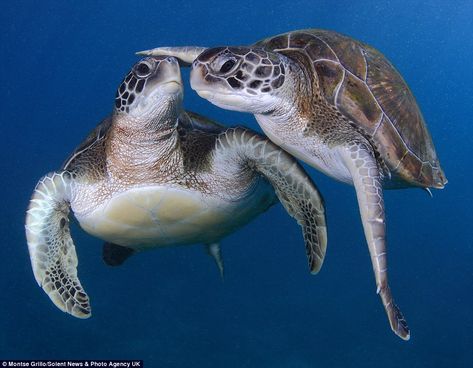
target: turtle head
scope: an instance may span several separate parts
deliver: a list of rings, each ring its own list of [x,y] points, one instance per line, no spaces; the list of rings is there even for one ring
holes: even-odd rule
[[[119,86],[116,93],[114,114],[125,114],[130,117],[140,119],[142,118],[147,119],[154,116],[160,116],[164,113],[173,111],[173,107],[176,109],[180,109],[182,103],[183,93],[183,88],[178,60],[173,57],[147,57],[142,59],[135,64]]]
[[[283,100],[286,78],[285,61],[282,55],[264,50],[260,48],[244,47],[219,47],[207,49],[199,55],[192,65],[191,78],[191,87],[202,97],[220,107],[227,109],[258,114],[272,110]]]

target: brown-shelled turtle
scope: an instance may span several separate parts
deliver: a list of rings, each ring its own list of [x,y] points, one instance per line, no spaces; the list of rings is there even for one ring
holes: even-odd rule
[[[399,309],[394,303],[388,284],[385,233],[385,218],[382,189],[410,187],[443,188],[447,181],[441,168],[428,130],[414,97],[400,74],[382,54],[368,45],[332,31],[310,29],[291,32],[264,39],[248,47],[219,47],[215,48],[191,47],[166,47],[140,52],[152,55],[175,55],[185,64],[192,64],[191,85],[199,95],[221,108],[253,113],[263,130],[272,141],[290,153],[335,179],[354,185],[376,279],[377,291],[381,297],[393,331],[403,339],[409,339],[409,329]]]
[[[173,58],[148,57],[135,64],[118,89],[113,113],[100,124],[73,153],[60,170],[47,175],[39,181],[32,196],[26,218],[26,237],[35,278],[57,307],[81,319],[91,315],[89,300],[77,276],[78,259],[69,228],[69,213],[71,208],[82,229],[90,234],[104,240],[104,260],[111,265],[120,264],[134,252],[157,247],[204,243],[223,272],[223,266],[218,245],[221,239],[250,221],[280,200],[288,212],[301,225],[312,272],[317,272],[321,266],[326,250],[326,229],[323,202],[313,182],[293,157],[264,137],[246,128],[227,128],[196,114],[184,111],[182,104],[183,89],[178,62]]]

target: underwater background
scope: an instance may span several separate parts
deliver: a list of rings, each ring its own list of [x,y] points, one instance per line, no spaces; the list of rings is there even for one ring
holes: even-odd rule
[[[473,367],[473,227],[472,162],[473,128],[473,1],[329,1],[299,0],[285,1],[121,1],[4,1],[0,15],[0,150],[1,154],[0,269],[0,359],[143,359],[146,367]],[[207,46],[249,44],[268,36],[301,28],[323,28],[341,32],[378,48],[397,67],[414,93],[424,115],[449,182],[444,190],[434,191],[432,199],[420,189],[385,191],[387,214],[390,281],[393,293],[411,328],[412,338],[407,343],[392,334],[376,289],[353,188],[337,182],[312,169],[307,168],[326,200],[329,242],[324,266],[318,276],[309,275],[301,231],[279,204],[221,242],[227,273],[223,283],[213,262],[199,246],[159,249],[131,257],[122,267],[110,268],[102,262],[102,241],[89,236],[74,224],[72,229],[78,253],[80,278],[91,299],[93,317],[84,321],[58,311],[33,278],[24,232],[24,217],[29,198],[38,179],[47,172],[55,170],[96,124],[112,110],[116,88],[136,60],[135,51],[166,45],[196,45]],[[260,130],[251,115],[221,110],[200,98],[190,88],[186,71],[185,107],[229,125],[242,124]]]

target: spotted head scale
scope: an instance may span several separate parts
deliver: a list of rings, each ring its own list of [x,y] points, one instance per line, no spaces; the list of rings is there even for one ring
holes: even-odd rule
[[[182,101],[183,90],[181,76],[178,61],[172,57],[146,57],[136,63],[125,77],[116,92],[114,114],[127,114],[133,117],[145,117],[155,113],[156,108],[164,107],[169,105],[170,100],[175,100],[176,104]]]
[[[239,106],[246,111],[252,105],[256,110],[263,109],[278,103],[278,95],[283,88],[287,78],[284,56],[258,48],[242,47],[219,47],[208,49],[199,55],[192,65],[191,78],[191,86],[199,95],[210,100],[218,106],[240,111]]]

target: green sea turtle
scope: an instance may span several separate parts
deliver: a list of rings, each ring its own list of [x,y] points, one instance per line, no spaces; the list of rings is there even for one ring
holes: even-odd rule
[[[222,108],[253,113],[264,132],[275,143],[293,155],[337,180],[354,185],[358,200],[366,238],[369,248],[378,289],[393,331],[403,339],[409,339],[409,328],[399,309],[394,303],[388,283],[385,234],[385,218],[382,189],[410,187],[443,188],[447,181],[441,168],[429,133],[414,97],[399,73],[383,55],[372,47],[332,31],[309,29],[286,33],[262,40],[249,47],[173,47],[148,50],[140,53],[154,55],[175,55],[183,64],[192,65],[191,86],[202,97]]]
[[[118,89],[113,114],[102,122],[73,153],[59,171],[53,172],[40,179],[31,198],[26,218],[26,235],[34,276],[57,307],[79,318],[88,318],[91,313],[89,299],[77,276],[78,261],[74,244],[69,231],[69,211],[72,210],[81,227],[90,234],[106,241],[104,248],[104,260],[110,264],[119,264],[134,252],[155,247],[203,243],[222,268],[218,244],[222,238],[250,221],[276,203],[278,198],[289,213],[301,224],[311,271],[316,272],[320,269],[326,250],[326,228],[323,202],[313,182],[294,158],[264,137],[248,129],[239,127],[227,128],[196,114],[184,111],[182,105],[183,90],[178,62],[173,58],[148,57],[135,64]]]

